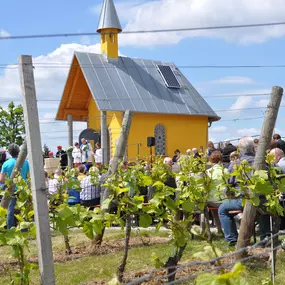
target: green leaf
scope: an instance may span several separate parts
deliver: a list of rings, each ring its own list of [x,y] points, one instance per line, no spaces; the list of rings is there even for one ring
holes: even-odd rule
[[[217,281],[217,275],[208,273],[203,273],[205,274],[198,275],[198,276],[195,281],[195,284],[198,285],[214,285],[217,283],[214,283],[216,279]]]
[[[141,215],[140,215],[139,219],[139,223],[140,227],[144,227],[145,228],[149,227],[152,223],[152,217],[148,214],[143,214]]]
[[[259,194],[268,195],[272,193],[273,191],[274,190],[272,185],[268,182],[263,183],[261,182],[257,182],[254,191],[255,189],[255,192]]]
[[[106,199],[102,202],[101,207],[103,210],[107,210],[109,208],[110,204],[112,201],[114,197],[112,194],[110,197]]]
[[[83,233],[90,239],[94,239],[94,232],[92,223],[88,222],[85,222],[83,226]]]
[[[165,202],[164,203],[167,208],[171,210],[174,210],[174,212],[177,208],[174,201],[169,197],[167,197]]]
[[[182,204],[182,209],[187,212],[189,212],[189,213],[194,211],[195,207],[195,203],[189,200],[188,200]]]
[[[66,207],[64,207],[59,211],[58,212],[58,216],[62,219],[64,220],[72,216],[73,214],[72,210],[67,206],[69,205],[63,205]]]
[[[268,172],[265,170],[256,170],[254,173],[254,175],[259,177],[261,179],[267,180],[268,178]]]

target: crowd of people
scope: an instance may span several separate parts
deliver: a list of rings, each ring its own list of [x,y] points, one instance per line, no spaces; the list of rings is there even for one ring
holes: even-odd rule
[[[238,195],[233,192],[225,191],[217,196],[218,186],[221,182],[225,171],[230,173],[234,171],[234,166],[244,160],[248,161],[249,165],[253,165],[256,152],[258,148],[259,141],[250,137],[242,137],[236,147],[230,142],[225,142],[216,146],[211,142],[209,142],[206,154],[199,153],[198,148],[188,149],[185,154],[181,154],[180,150],[175,150],[173,157],[164,157],[164,164],[169,166],[170,172],[179,173],[180,169],[180,160],[190,155],[197,159],[203,156],[208,156],[208,164],[207,175],[211,176],[213,183],[207,206],[218,209],[212,213],[219,233],[223,233],[230,246],[237,244],[238,234],[235,217],[230,212],[234,210],[243,211],[242,200],[242,194]],[[76,170],[73,178],[79,181],[81,190],[75,189],[67,189],[69,197],[67,202],[71,206],[79,204],[92,209],[100,204],[103,186],[106,178],[106,174],[100,173],[100,177],[98,185],[93,185],[88,170],[93,164],[93,156],[99,172],[102,161],[102,151],[99,144],[96,144],[96,148],[93,152],[91,145],[83,138],[80,144],[76,143],[72,152],[74,166]],[[60,178],[66,166],[66,153],[59,145],[56,156],[60,158],[61,168],[56,169],[53,175],[46,175],[46,183],[48,196],[58,193],[59,189],[66,180]],[[275,159],[275,164],[279,167],[281,172],[285,174],[285,143],[278,134],[275,134],[270,146],[271,152]],[[6,178],[10,176],[16,163],[20,148],[15,143],[8,146],[8,152],[11,158],[2,163],[2,167],[0,177],[0,183],[4,184]],[[258,215],[261,240],[270,235],[269,218],[269,214]],[[9,229],[15,225],[15,220],[14,215],[16,200],[16,195],[11,200],[8,208],[7,223]],[[179,176],[171,175],[165,180],[165,185],[176,189],[179,182]],[[21,176],[26,180],[28,179],[30,170],[28,161],[25,162],[21,169]],[[146,201],[151,199],[153,189],[142,189],[146,197]],[[239,184],[233,175],[228,182],[233,187],[238,188]],[[265,196],[259,196],[261,206],[265,204],[266,200]],[[122,166],[124,169],[128,169],[128,163],[124,162]]]

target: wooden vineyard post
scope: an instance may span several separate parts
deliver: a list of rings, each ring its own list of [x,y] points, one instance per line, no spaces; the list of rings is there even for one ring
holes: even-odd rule
[[[23,99],[23,107],[25,122],[26,137],[31,169],[31,184],[33,199],[34,212],[36,228],[39,268],[42,285],[55,285],[54,271],[53,256],[51,238],[48,207],[46,192],[45,178],[42,155],[40,130],[36,95],[33,68],[32,57],[30,56],[23,55],[19,57],[19,65],[21,84]]]
[[[254,162],[254,166],[255,170],[265,169],[265,159],[266,151],[269,149],[271,140],[279,109],[283,93],[283,88],[276,86],[272,87],[272,91],[264,121],[262,128],[258,146],[257,151]],[[241,225],[237,245],[237,250],[244,248],[248,246],[253,232],[257,208],[252,205],[249,201],[247,201],[243,211],[243,217],[241,221]],[[246,251],[243,251],[236,254],[236,260],[242,259],[246,253]]]
[[[68,141],[69,147],[73,146],[73,124],[72,115],[69,114],[68,117]],[[69,152],[67,153],[68,157],[68,166],[71,168],[73,168],[73,161],[72,152]]]

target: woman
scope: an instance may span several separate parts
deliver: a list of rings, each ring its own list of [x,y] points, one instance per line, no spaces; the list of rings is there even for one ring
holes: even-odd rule
[[[221,189],[218,189],[219,185],[223,182],[223,176],[226,171],[227,173],[227,170],[223,168],[222,161],[222,156],[221,152],[217,151],[215,151],[210,154],[209,160],[211,164],[211,168],[207,170],[207,175],[211,178],[212,182],[212,187],[209,194],[209,199],[207,203],[207,207],[218,208],[220,206],[224,197],[223,196],[222,191],[218,191]],[[218,230],[218,233],[222,233],[222,230],[221,225],[217,211],[212,211],[213,217]]]
[[[98,143],[97,142],[95,146],[96,148],[94,156],[95,162],[97,167],[101,166],[103,158],[103,156],[101,147],[102,146]]]

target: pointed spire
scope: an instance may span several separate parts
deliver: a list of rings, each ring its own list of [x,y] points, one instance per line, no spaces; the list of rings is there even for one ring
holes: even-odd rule
[[[102,8],[99,22],[97,32],[102,33],[100,32],[104,29],[108,29],[113,28],[118,30],[118,32],[121,32],[122,30],[120,23],[113,0],[104,0],[104,2]]]

